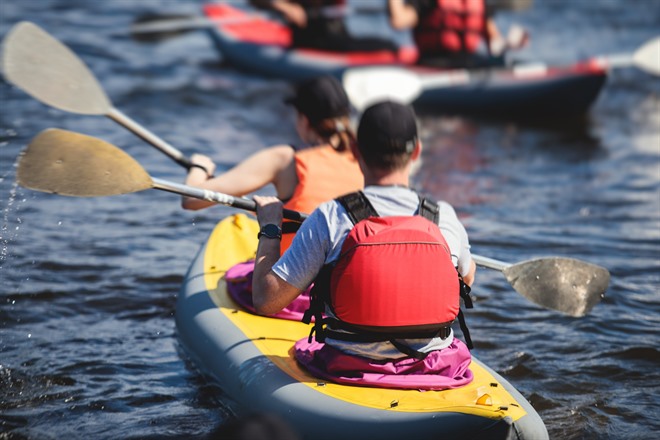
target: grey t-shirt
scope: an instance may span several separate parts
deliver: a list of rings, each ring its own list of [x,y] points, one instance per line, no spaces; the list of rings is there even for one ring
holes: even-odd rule
[[[323,266],[338,259],[345,238],[354,226],[344,208],[334,200],[323,204],[306,219],[297,233],[290,247],[275,264],[271,270],[283,280],[301,290],[305,290],[313,281]],[[417,193],[405,187],[391,186],[369,186],[364,189],[364,193],[380,216],[414,215],[418,212],[419,199]],[[452,254],[452,261],[462,275],[466,275],[470,269],[471,255],[467,232],[458,219],[454,209],[445,202],[439,202],[439,226]],[[359,343],[335,340],[328,338],[327,343],[346,352],[375,359],[392,359],[405,356],[388,342],[368,343]],[[430,340],[403,340],[405,344],[419,351],[426,352],[447,347],[453,341],[453,334],[444,340],[437,338]]]

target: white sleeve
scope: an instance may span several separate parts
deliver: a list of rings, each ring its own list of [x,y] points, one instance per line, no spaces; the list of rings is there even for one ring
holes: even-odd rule
[[[450,249],[452,256],[452,260],[461,275],[466,275],[470,271],[471,259],[470,246],[467,233],[465,228],[459,220],[453,207],[444,201],[438,203],[440,209],[439,220],[439,227]]]
[[[305,220],[296,234],[290,246],[272,268],[275,274],[288,283],[301,290],[305,290],[312,283],[324,264],[331,245],[329,234],[328,224],[322,211],[317,209]]]

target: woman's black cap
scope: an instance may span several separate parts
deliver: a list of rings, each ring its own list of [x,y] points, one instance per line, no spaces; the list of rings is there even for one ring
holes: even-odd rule
[[[318,77],[299,83],[295,89],[295,95],[285,100],[286,103],[294,106],[298,111],[306,116],[313,125],[325,119],[349,115],[350,109],[350,104],[347,96],[340,82],[333,76],[326,75]]]

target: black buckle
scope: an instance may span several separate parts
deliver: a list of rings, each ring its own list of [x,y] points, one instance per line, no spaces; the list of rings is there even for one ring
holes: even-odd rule
[[[440,328],[440,329],[438,333],[438,337],[443,340],[447,339],[451,333],[451,327],[447,326]]]

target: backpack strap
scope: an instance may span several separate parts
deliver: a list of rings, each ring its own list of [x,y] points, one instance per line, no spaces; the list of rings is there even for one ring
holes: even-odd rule
[[[439,218],[439,207],[437,203],[425,197],[420,196],[419,213],[419,215],[434,223],[434,224],[438,224]]]
[[[421,352],[410,347],[400,342],[395,339],[391,339],[389,342],[400,352],[406,355],[419,361],[423,360],[427,357],[430,352]]]
[[[462,276],[458,273],[460,289],[460,297],[463,299],[465,307],[470,309],[473,308],[473,303],[472,299],[470,295],[471,287],[467,285],[464,281]],[[465,340],[466,346],[471,350],[473,349],[473,345],[470,334],[469,330],[465,321],[465,317],[462,308],[459,308],[458,316],[457,316],[462,333]]]
[[[361,191],[357,191],[337,198],[336,200],[342,205],[347,212],[353,224],[357,224],[358,222],[370,217],[379,217],[377,212],[365,194]],[[418,215],[419,215],[436,224],[439,222],[439,207],[437,203],[428,198],[418,195],[419,201]]]
[[[439,337],[444,340],[450,335],[451,331],[450,322],[445,325],[436,326],[432,331],[422,331],[411,333],[372,332],[361,330],[357,332],[347,333],[336,331],[330,327],[324,330],[325,336],[334,339],[353,342],[383,342],[388,341],[400,352],[417,360],[422,360],[426,358],[429,353],[420,352],[399,341],[399,339],[430,339],[435,337]],[[350,326],[335,319],[330,318],[326,318],[326,323],[334,327],[351,331]]]
[[[316,333],[316,341],[323,343],[325,340],[326,332],[325,328],[326,320],[324,316],[325,308],[326,303],[330,304],[330,280],[334,264],[328,264],[323,266],[321,270],[315,279],[314,284],[310,292],[310,306],[303,314],[302,322],[309,325],[314,318],[314,324],[308,336],[308,342],[312,343],[312,338]]]
[[[347,212],[351,220],[354,225],[361,221],[370,217],[380,217],[366,196],[362,191],[358,191],[337,198],[336,200],[342,205]]]

